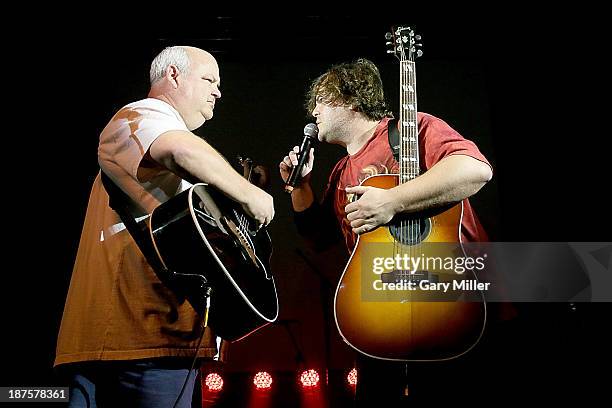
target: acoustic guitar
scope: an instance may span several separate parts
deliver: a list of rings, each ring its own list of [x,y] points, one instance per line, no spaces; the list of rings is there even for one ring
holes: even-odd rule
[[[464,354],[478,342],[484,329],[486,318],[486,307],[481,290],[474,290],[478,282],[473,270],[461,266],[467,258],[461,245],[460,231],[463,207],[460,203],[450,207],[435,209],[422,213],[398,216],[386,225],[359,236],[351,257],[343,272],[335,293],[334,310],[336,324],[343,339],[357,351],[374,358],[403,361],[423,361],[451,359]],[[389,189],[418,177],[420,172],[417,115],[415,58],[421,54],[419,38],[410,27],[399,27],[386,34],[392,53],[398,57],[400,66],[399,153],[399,175],[375,175],[364,180],[361,185]]]
[[[178,294],[186,297],[198,312],[204,310],[206,301],[204,281],[212,290],[209,320],[209,325],[217,335],[228,341],[237,341],[277,319],[279,311],[278,299],[274,279],[270,269],[270,259],[272,252],[272,243],[266,227],[257,229],[255,221],[245,214],[241,206],[212,187],[202,183],[198,183],[159,206],[151,213],[148,226],[154,250],[164,267],[171,275],[161,279]],[[254,168],[250,159],[239,158],[244,169],[244,174],[249,180],[254,176],[264,177],[260,166]]]

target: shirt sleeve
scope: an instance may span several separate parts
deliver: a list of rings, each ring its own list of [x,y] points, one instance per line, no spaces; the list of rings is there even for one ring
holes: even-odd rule
[[[421,127],[420,131],[421,135],[421,156],[422,164],[424,158],[425,170],[430,168],[444,158],[453,155],[464,155],[472,157],[487,164],[492,167],[489,162],[479,150],[477,146],[470,140],[466,139],[442,120],[431,115],[424,114],[420,123]]]
[[[154,141],[163,133],[174,130],[188,131],[184,123],[177,113],[160,101],[156,101],[152,103],[139,103],[131,104],[123,108],[114,116],[101,134],[98,152],[100,162],[111,162],[122,169],[136,180],[143,181],[147,179],[146,172],[139,172],[143,159]]]

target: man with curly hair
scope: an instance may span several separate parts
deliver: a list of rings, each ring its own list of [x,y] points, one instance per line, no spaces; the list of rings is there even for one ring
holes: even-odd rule
[[[347,153],[333,168],[321,202],[316,200],[310,182],[314,161],[314,150],[310,151],[309,159],[300,174],[301,180],[290,193],[298,231],[319,248],[323,248],[337,239],[343,239],[349,254],[354,249],[358,235],[372,230],[389,222],[396,214],[417,212],[453,203],[463,202],[463,216],[461,224],[461,238],[463,242],[487,241],[487,236],[467,198],[480,190],[492,178],[492,167],[473,142],[464,138],[441,119],[429,114],[417,112],[420,175],[389,190],[359,185],[364,179],[375,174],[398,173],[399,165],[394,157],[389,137],[389,121],[393,118],[384,97],[382,81],[377,67],[369,60],[359,59],[353,62],[335,65],[312,82],[307,98],[307,109],[314,117],[319,130],[318,137],[320,141],[345,146]],[[404,391],[403,364],[381,361],[358,355],[359,377],[356,397],[361,406],[372,406],[379,401],[391,398],[399,402]],[[286,181],[293,166],[297,165],[299,147],[295,146],[279,164],[281,177]],[[351,200],[354,194],[361,197],[355,201]]]

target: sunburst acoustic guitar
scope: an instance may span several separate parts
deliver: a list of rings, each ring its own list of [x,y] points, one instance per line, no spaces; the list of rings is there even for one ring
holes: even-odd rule
[[[454,268],[466,257],[461,244],[460,231],[463,207],[460,203],[450,207],[394,218],[389,224],[359,236],[356,246],[337,286],[334,304],[335,321],[342,337],[351,347],[364,354],[375,358],[404,361],[423,361],[451,359],[464,354],[478,342],[483,332],[486,319],[486,307],[482,292],[473,288],[476,277],[473,270]],[[399,175],[377,175],[366,179],[361,185],[389,189],[418,177],[420,172],[417,115],[415,58],[421,54],[419,38],[410,27],[397,27],[387,34],[388,43],[399,60],[400,69],[399,150]]]

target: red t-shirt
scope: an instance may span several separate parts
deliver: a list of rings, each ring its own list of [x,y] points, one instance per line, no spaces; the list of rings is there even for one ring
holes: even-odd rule
[[[344,209],[349,202],[345,191],[346,187],[358,185],[369,176],[386,173],[399,174],[399,163],[394,159],[388,138],[388,124],[389,118],[385,118],[380,121],[373,135],[363,147],[356,154],[344,156],[335,166],[330,175],[323,202],[332,202],[333,210],[341,228],[347,247],[351,252],[355,244],[357,236],[352,231]],[[417,116],[419,133],[419,150],[421,174],[447,156],[454,155],[466,155],[491,165],[473,142],[464,138],[444,121],[429,114],[419,112]],[[463,242],[471,242],[488,241],[488,237],[471,206],[467,198],[463,202],[463,216],[461,230]]]

